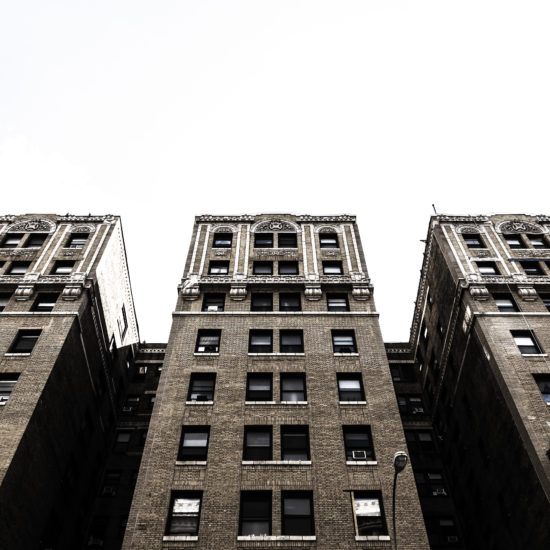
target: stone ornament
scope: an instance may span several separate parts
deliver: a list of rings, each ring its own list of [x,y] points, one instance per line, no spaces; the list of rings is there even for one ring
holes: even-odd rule
[[[371,294],[371,290],[368,286],[364,285],[353,285],[352,290],[352,296],[355,300],[360,301],[364,301],[369,300]]]
[[[519,287],[518,285],[517,291],[518,293],[521,297],[523,301],[535,301],[538,297],[538,295],[534,287]]]
[[[33,233],[38,232],[43,233],[45,232],[50,233],[54,231],[56,227],[54,223],[48,220],[44,219],[32,219],[24,221],[15,223],[8,228],[8,233],[12,232]]]
[[[306,299],[310,301],[317,301],[321,299],[322,297],[322,291],[320,286],[318,285],[307,285],[306,283],[305,293],[304,291],[305,297]]]
[[[237,301],[241,301],[245,299],[247,295],[247,291],[246,284],[233,284],[230,289],[230,293],[229,294],[231,299]]]
[[[519,220],[510,220],[512,221],[507,221],[500,224],[499,225],[497,230],[502,233],[511,233],[513,234],[524,233],[541,234],[545,232],[543,227],[537,224],[523,221]]]
[[[318,233],[342,233],[343,231],[341,227],[337,227],[326,225],[322,226],[319,226],[314,230]]]
[[[478,226],[474,225],[464,225],[458,227],[457,232],[463,234],[480,234],[481,232],[480,228]]]
[[[300,232],[300,228],[294,224],[290,222],[281,220],[271,220],[269,221],[260,222],[252,228],[252,232],[296,232],[296,233]]]
[[[489,299],[490,295],[488,290],[487,287],[479,285],[480,286],[474,286],[470,287],[470,293],[473,299],[477,301],[485,301]]]
[[[80,226],[75,226],[71,228],[71,232],[76,233],[92,233],[95,231],[95,227],[92,225],[78,225]]]
[[[34,285],[19,285],[15,291],[15,301],[24,301],[28,300],[33,296],[34,292]]]
[[[346,222],[353,223],[356,221],[356,216],[350,215],[324,216],[303,215],[298,217],[298,222],[312,223],[316,222],[333,223],[342,223]]]
[[[62,299],[66,301],[72,301],[77,299],[81,296],[83,288],[83,284],[69,284],[64,287],[62,294]]]
[[[211,228],[211,232],[220,233],[232,233],[236,232],[236,228],[231,226],[225,225],[219,225]]]

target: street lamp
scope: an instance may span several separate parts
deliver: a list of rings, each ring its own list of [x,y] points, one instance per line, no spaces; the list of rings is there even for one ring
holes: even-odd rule
[[[395,549],[398,550],[397,541],[396,514],[396,496],[397,478],[398,474],[404,470],[408,462],[408,455],[403,451],[399,451],[395,453],[393,461],[394,469],[393,492],[392,510],[393,526],[393,534]]]

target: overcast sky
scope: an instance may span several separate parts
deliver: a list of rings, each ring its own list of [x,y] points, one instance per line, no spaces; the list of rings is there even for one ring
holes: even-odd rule
[[[0,166],[1,212],[16,214],[32,212],[113,213],[122,216],[141,335],[147,341],[166,341],[195,214],[283,212],[321,214],[356,213],[386,341],[407,340],[429,217],[434,203],[439,213],[550,212],[550,1],[367,1],[232,0],[162,1],[0,0]]]

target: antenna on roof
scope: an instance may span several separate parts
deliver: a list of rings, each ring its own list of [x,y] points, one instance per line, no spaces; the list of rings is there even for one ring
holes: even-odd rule
[[[436,208],[434,204],[432,204],[432,209],[433,207],[434,213],[437,215],[438,214]]]

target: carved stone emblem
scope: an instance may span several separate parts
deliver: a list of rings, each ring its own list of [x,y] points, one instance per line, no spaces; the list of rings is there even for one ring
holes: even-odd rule
[[[25,301],[30,299],[34,293],[34,285],[20,285],[16,288],[15,293],[15,299],[18,301]]]
[[[41,219],[33,219],[16,223],[11,226],[8,230],[8,232],[24,232],[28,233],[37,232],[53,232],[55,228],[55,224],[49,220]]]
[[[272,220],[259,223],[255,228],[255,232],[276,231],[276,232],[283,231],[295,232],[296,228],[288,222],[280,220]]]
[[[70,230],[74,233],[91,233],[95,231],[95,227],[92,225],[82,225],[78,226],[75,226]]]
[[[458,233],[465,234],[478,234],[480,233],[480,229],[478,226],[472,225],[463,225],[458,228]]]
[[[535,301],[538,297],[538,295],[534,287],[520,287],[518,286],[517,290],[519,295],[521,296],[523,301]]]
[[[306,284],[305,292],[305,296],[307,300],[312,301],[317,301],[321,299],[322,297],[322,291],[320,286],[316,285]]]
[[[528,222],[517,220],[510,220],[512,221],[507,221],[500,224],[499,229],[500,233],[532,233],[539,234],[544,232],[544,229],[540,225]]]
[[[64,287],[62,295],[62,299],[68,301],[72,301],[78,299],[82,293],[83,286],[80,284],[68,284]]]
[[[484,301],[489,299],[489,292],[486,286],[473,286],[471,287],[470,288],[470,293],[474,300],[479,301]]]

